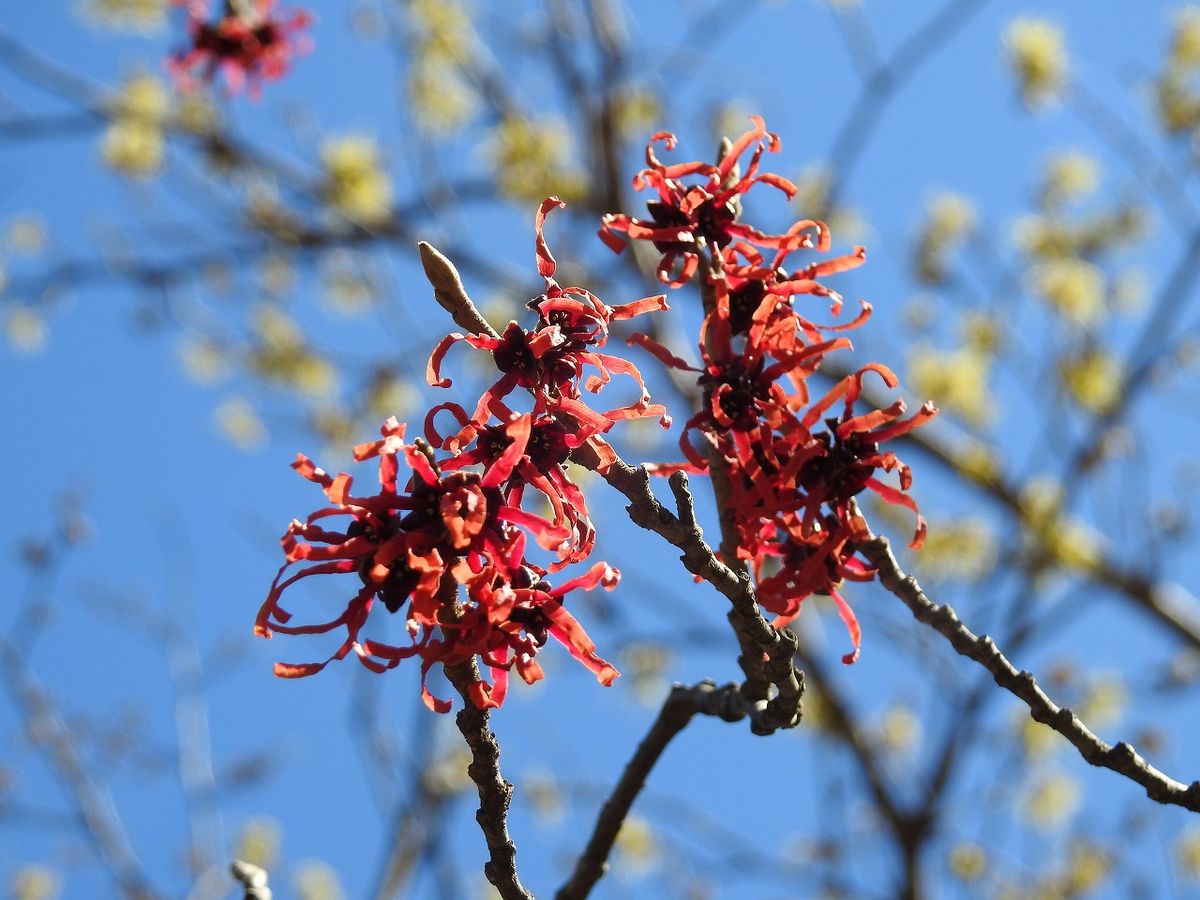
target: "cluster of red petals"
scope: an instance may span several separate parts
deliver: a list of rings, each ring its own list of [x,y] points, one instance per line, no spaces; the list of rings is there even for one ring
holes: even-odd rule
[[[263,82],[278,80],[286,73],[294,56],[310,50],[311,42],[304,33],[313,21],[308,11],[298,10],[283,14],[275,10],[276,0],[246,0],[245,11],[237,12],[231,4],[219,18],[210,19],[208,0],[176,0],[186,7],[190,45],[168,57],[167,66],[180,90],[191,90],[214,79],[218,72],[223,74],[229,94],[235,94],[246,88],[252,97],[259,95]]]
[[[809,246],[810,238],[802,222],[782,234],[767,234],[738,221],[740,197],[760,182],[780,189],[789,199],[796,193],[796,186],[782,175],[758,172],[763,151],[777,152],[781,146],[778,135],[767,131],[762,117],[751,116],[754,127],[739,137],[715,164],[696,161],[668,165],[658,160],[654,146],[661,142],[668,151],[675,149],[676,136],[666,131],[653,135],[646,149],[647,166],[632,181],[636,190],[653,189],[658,198],[647,202],[650,219],[640,219],[621,214],[609,214],[603,217],[600,238],[617,253],[624,248],[626,239],[651,241],[662,254],[657,270],[659,279],[675,288],[688,282],[695,274],[704,253],[725,248],[739,239],[783,251]],[[753,147],[744,174],[739,171],[741,157]],[[699,178],[698,184],[685,180]]]
[[[450,387],[441,370],[446,352],[459,341],[489,352],[501,374],[468,413],[467,408],[450,401],[429,408],[423,424],[427,446],[404,442],[405,427],[392,418],[383,427],[381,440],[355,447],[356,460],[379,458],[379,493],[366,498],[353,495],[350,475],[332,477],[301,455],[293,467],[324,489],[330,505],[291,525],[282,540],[286,558],[259,613],[256,630],[260,635],[324,633],[344,628],[346,637],[326,661],[276,665],[276,675],[304,677],[353,652],[368,669],[384,672],[410,656],[421,658],[422,696],[431,709],[444,712],[450,705],[429,693],[425,677],[436,662],[448,667],[476,658],[490,670],[492,682],[480,680],[471,688],[471,699],[479,708],[498,707],[505,697],[510,669],[530,684],[543,676],[535,654],[553,636],[606,686],[618,676],[615,668],[597,655],[593,642],[563,604],[570,591],[616,587],[620,573],[605,563],[595,563],[583,574],[552,587],[547,576],[590,557],[596,536],[583,492],[563,467],[571,453],[587,442],[604,466],[616,458],[601,436],[619,421],[653,415],[669,426],[664,407],[651,403],[640,372],[623,358],[602,352],[611,323],[667,308],[662,294],[611,308],[582,287],[561,287],[555,280],[556,264],[543,235],[545,216],[562,202],[549,197],[535,217],[537,267],[546,291],[528,304],[539,318],[531,330],[510,322],[502,335],[453,333],[439,343],[428,360],[429,384]],[[293,625],[280,603],[283,592],[300,579],[324,574],[354,574],[361,585],[339,616],[317,625]],[[370,611],[379,602],[391,613],[403,613],[408,643],[390,644],[361,635]],[[616,375],[627,375],[638,388],[637,401],[598,413],[582,401],[582,390],[597,394]],[[541,566],[525,557],[528,538],[554,557]],[[549,505],[549,519],[526,511],[522,504],[533,494]],[[514,412],[509,397],[519,388],[531,397],[529,411]],[[350,518],[345,530],[328,530],[323,520],[338,516]],[[402,487],[398,475],[401,457],[413,474]],[[288,569],[299,561],[312,564],[289,576]]]
[[[853,348],[843,333],[865,324],[872,309],[866,302],[849,321],[819,322],[797,303],[806,296],[822,299],[835,319],[842,313],[842,298],[819,280],[862,265],[866,253],[860,246],[846,256],[821,258],[789,272],[788,259],[799,250],[830,251],[828,227],[816,220],[800,220],[782,234],[767,234],[738,221],[737,197],[761,181],[792,194],[795,188],[778,176],[757,174],[763,149],[778,150],[780,141],[754,116],[754,128],[739,138],[715,166],[697,162],[666,167],[654,157],[653,144],[661,139],[673,148],[674,136],[657,134],[647,150],[650,167],[638,175],[634,187],[654,186],[660,198],[649,205],[653,221],[606,215],[602,233],[616,250],[622,245],[615,233],[653,241],[663,255],[658,271],[660,279],[679,287],[700,270],[709,304],[700,335],[701,366],[693,367],[644,333],[629,338],[668,366],[696,373],[704,406],[689,419],[679,442],[686,461],[652,467],[659,475],[681,470],[705,474],[713,457],[721,459],[731,481],[727,513],[737,530],[739,558],[753,566],[763,607],[774,614],[779,628],[798,615],[803,600],[815,593],[833,597],[855,645],[844,661],[857,659],[861,633],[853,611],[838,590],[844,580],[870,580],[876,574],[856,550],[870,532],[852,500],[865,490],[914,512],[918,520],[911,547],[922,544],[926,525],[910,495],[911,470],[882,445],[931,419],[937,410],[928,403],[907,419],[902,399],[884,410],[859,411],[864,377],[872,371],[890,388],[897,387],[896,375],[880,364],[867,364],[814,401],[806,383],[830,352]],[[755,146],[744,176],[737,175],[739,157]],[[680,179],[696,174],[706,177],[704,184],[687,186]],[[879,479],[880,472],[897,473],[898,487]]]
[[[533,414],[566,424],[574,435],[586,438],[608,432],[617,421],[657,416],[664,428],[671,422],[663,405],[651,403],[641,372],[625,358],[599,351],[607,344],[610,324],[668,308],[664,294],[610,307],[585,288],[560,286],[554,278],[557,266],[544,237],[544,223],[549,211],[566,205],[554,196],[543,201],[535,218],[537,268],[546,285],[544,293],[528,302],[528,307],[539,315],[535,326],[528,330],[512,320],[501,335],[451,333],[441,340],[432,353],[427,366],[427,380],[431,386],[450,387],[451,380],[442,376],[441,365],[450,348],[461,341],[490,353],[501,376],[481,397],[471,415],[451,403],[442,406],[453,411],[462,426],[458,434],[444,440],[448,448],[482,430],[493,416],[501,420],[510,413],[503,400],[519,387],[533,395]],[[633,403],[598,412],[583,402],[582,390],[598,394],[617,374],[630,377],[640,393]]]
[[[522,470],[530,465],[533,417],[514,416],[504,427],[503,448],[497,453],[466,452],[441,460],[404,440],[405,427],[393,418],[383,425],[381,439],[354,448],[356,460],[379,459],[379,491],[369,496],[356,496],[350,474],[330,475],[300,454],[292,467],[323,489],[329,504],[290,525],[281,540],[286,558],[258,614],[255,633],[318,634],[344,629],[343,641],[326,660],[299,664],[276,663],[275,674],[288,678],[308,676],[353,652],[366,668],[382,673],[409,657],[421,658],[421,696],[431,709],[444,713],[451,704],[434,696],[426,685],[426,676],[434,664],[451,666],[477,657],[490,671],[493,681],[480,680],[471,687],[471,700],[482,709],[502,705],[511,669],[529,684],[543,677],[535,655],[552,636],[606,686],[618,676],[616,669],[597,655],[594,644],[563,603],[572,590],[616,587],[620,572],[602,562],[585,573],[553,587],[546,578],[548,571],[525,557],[529,536],[543,549],[565,555],[570,531],[521,508]],[[281,603],[284,592],[297,581],[316,575],[350,575],[358,586],[340,614],[327,621],[297,626]],[[363,635],[372,609],[381,603],[389,613],[402,613],[406,642],[389,643]],[[413,473],[402,487],[399,476],[401,459]],[[486,459],[482,472],[466,471],[466,465]],[[298,562],[309,564],[289,576],[289,569]],[[345,524],[336,530],[328,521],[341,518]]]

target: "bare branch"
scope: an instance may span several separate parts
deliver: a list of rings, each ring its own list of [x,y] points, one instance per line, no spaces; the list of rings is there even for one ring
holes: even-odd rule
[[[756,676],[761,681],[749,689],[743,684],[742,689],[754,704],[755,712],[750,715],[752,731],[757,734],[769,734],[781,728],[792,728],[800,722],[804,675],[792,665],[796,647],[796,636],[786,629],[776,631],[763,616],[758,606],[754,584],[746,570],[735,570],[724,564],[704,541],[702,532],[696,521],[686,475],[680,471],[671,477],[671,487],[678,504],[678,516],[663,507],[650,489],[648,473],[644,467],[633,468],[618,458],[602,477],[630,501],[626,509],[634,524],[659,534],[683,553],[680,559],[688,571],[708,582],[728,598],[733,606],[728,617],[744,650],[740,662],[748,677]],[[773,685],[777,690],[776,696],[766,699]]]
[[[480,679],[475,661],[471,660],[458,665],[445,667],[446,675],[463,699],[463,708],[456,714],[456,724],[471,750],[472,762],[468,768],[468,775],[476,785],[480,799],[480,807],[476,814],[476,819],[484,835],[491,857],[484,867],[485,876],[505,900],[532,900],[532,895],[522,886],[516,870],[516,847],[507,829],[507,815],[513,792],[513,785],[504,779],[499,768],[500,749],[494,733],[489,730],[489,713],[477,707],[469,695],[469,687]]]
[[[1109,745],[1092,732],[1071,710],[1055,704],[1037,683],[1031,673],[1017,670],[987,635],[977,636],[964,625],[949,605],[938,606],[927,597],[915,578],[903,572],[884,537],[875,536],[860,545],[861,553],[878,568],[880,584],[906,604],[918,620],[930,626],[947,639],[958,653],[976,661],[992,674],[997,684],[1027,703],[1034,720],[1046,725],[1067,739],[1089,764],[1115,771],[1144,787],[1148,796],[1157,802],[1180,806],[1200,813],[1200,780],[1186,785],[1169,777],[1154,767],[1126,742]]]
[[[657,717],[601,809],[586,848],[579,858],[569,879],[556,893],[556,900],[584,900],[607,870],[609,854],[636,798],[644,787],[647,778],[672,739],[684,729],[696,714],[714,716],[728,722],[735,722],[755,713],[756,707],[746,698],[739,684],[731,683],[718,688],[709,680],[692,686],[674,685]]]

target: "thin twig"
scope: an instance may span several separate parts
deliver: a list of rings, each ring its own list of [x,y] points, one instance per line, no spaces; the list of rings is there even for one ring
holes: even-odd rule
[[[1089,764],[1117,772],[1142,786],[1150,798],[1160,803],[1180,806],[1200,813],[1200,780],[1188,785],[1171,778],[1154,767],[1126,742],[1109,745],[1092,732],[1072,711],[1053,702],[1029,672],[1019,671],[1004,655],[988,635],[977,636],[964,625],[949,605],[940,606],[929,600],[916,580],[902,571],[885,537],[874,536],[859,546],[862,553],[878,570],[880,583],[909,607],[916,619],[930,626],[947,639],[958,653],[979,663],[992,674],[997,684],[1026,703],[1034,720],[1049,727],[1067,739]]]
[[[532,900],[532,896],[521,883],[516,870],[516,846],[508,832],[507,817],[513,793],[513,785],[504,779],[499,768],[500,749],[494,733],[489,729],[489,712],[478,708],[470,697],[469,688],[480,679],[476,662],[472,659],[467,662],[445,668],[445,674],[463,699],[463,706],[456,716],[456,723],[471,752],[472,761],[468,768],[468,775],[477,787],[481,805],[475,816],[489,849],[490,859],[484,866],[484,874],[504,900]]]
[[[657,717],[601,809],[586,848],[580,856],[569,879],[556,893],[556,900],[584,900],[607,870],[609,855],[634,802],[644,787],[647,778],[672,739],[684,729],[696,714],[714,716],[728,722],[735,722],[754,714],[755,706],[747,700],[738,684],[731,683],[718,688],[713,682],[705,681],[693,686],[674,685]]]
[[[671,476],[669,483],[677,503],[678,515],[672,513],[659,502],[650,488],[648,473],[644,467],[633,468],[618,458],[602,477],[630,501],[625,509],[634,523],[663,537],[683,553],[680,559],[688,571],[708,582],[731,601],[732,607],[729,618],[735,629],[740,644],[767,656],[762,668],[763,677],[778,690],[769,700],[757,697],[750,717],[752,731],[757,734],[769,734],[781,728],[793,727],[800,722],[804,675],[792,665],[796,647],[796,636],[786,629],[776,631],[762,615],[757,603],[755,587],[748,573],[732,569],[721,561],[705,540],[696,519],[686,474],[679,472]]]

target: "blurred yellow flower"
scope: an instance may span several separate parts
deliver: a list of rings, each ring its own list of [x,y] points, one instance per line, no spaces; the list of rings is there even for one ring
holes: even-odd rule
[[[282,836],[281,825],[274,819],[262,817],[251,819],[245,823],[237,841],[235,857],[268,870],[272,868],[278,859]]]
[[[110,103],[111,121],[102,138],[101,155],[106,165],[123,174],[134,177],[146,177],[156,172],[161,165],[165,154],[166,142],[164,123],[170,111],[169,97],[164,83],[153,76],[143,73],[138,73],[126,79],[119,93]]]
[[[1200,68],[1200,8],[1189,5],[1177,11],[1170,43],[1169,62],[1172,66],[1185,69]]]
[[[943,410],[955,413],[973,425],[983,426],[990,420],[993,411],[989,385],[990,361],[986,355],[970,347],[948,352],[918,347],[909,358],[909,374],[913,392],[923,398],[930,399]]]
[[[1108,852],[1102,848],[1089,843],[1075,842],[1071,846],[1062,877],[1062,893],[1067,897],[1076,897],[1094,892],[1104,885],[1110,874],[1112,867],[1112,860]]]
[[[1100,173],[1100,166],[1097,160],[1081,152],[1066,152],[1052,155],[1046,162],[1043,175],[1042,190],[1043,203],[1049,205],[1077,200],[1092,194],[1097,189]]]
[[[1193,826],[1188,828],[1180,835],[1176,841],[1174,849],[1176,864],[1181,874],[1191,882],[1200,882],[1200,826]]]
[[[571,141],[565,123],[557,119],[536,120],[513,115],[507,117],[493,130],[489,142],[489,150],[500,193],[512,199],[537,202],[548,196],[555,195],[568,202],[584,195],[587,183],[583,172],[570,161]]]
[[[1054,98],[1065,84],[1068,62],[1061,29],[1046,19],[1021,17],[1012,21],[1007,28],[1004,40],[1008,55],[1008,60],[1018,80],[1022,97],[1029,106],[1039,105]]]
[[[479,98],[473,86],[463,75],[458,66],[433,57],[422,57],[410,64],[407,89],[414,122],[424,132],[442,135],[453,133],[468,124],[474,117],[479,105]]]
[[[61,879],[56,871],[43,865],[30,865],[17,868],[11,877],[9,885],[9,894],[12,900],[54,900],[61,895]]]
[[[1105,313],[1105,280],[1103,272],[1094,264],[1080,259],[1057,259],[1040,263],[1032,269],[1033,288],[1045,302],[1067,320],[1084,325],[1096,323]]]
[[[1052,774],[1039,778],[1030,788],[1023,799],[1023,811],[1032,825],[1041,830],[1052,830],[1063,826],[1073,817],[1080,804],[1080,790],[1076,781],[1063,774]]]
[[[964,842],[956,845],[950,850],[948,862],[951,873],[960,880],[966,882],[977,881],[987,873],[988,859],[984,849],[977,844],[969,842]]]
[[[267,437],[266,429],[253,406],[242,397],[233,397],[223,402],[215,412],[217,423],[224,437],[241,450],[249,451],[257,448],[265,442]]]
[[[915,561],[918,569],[928,578],[938,580],[953,579],[965,581],[977,581],[991,572],[997,559],[998,543],[996,535],[984,520],[972,517],[930,522],[925,543]]]
[[[5,315],[5,332],[9,345],[15,352],[25,355],[33,355],[43,350],[47,342],[49,331],[44,319],[35,312],[25,307],[16,307]]]
[[[378,147],[373,139],[361,136],[347,136],[326,141],[321,148],[321,157],[325,172],[324,196],[329,206],[343,217],[357,224],[368,227],[382,225],[391,217],[392,185],[389,177],[382,167]]]
[[[166,22],[168,0],[86,0],[82,7],[85,16],[93,22],[110,28],[126,30],[142,33],[151,33],[161,29]]]
[[[342,900],[344,895],[336,874],[332,867],[320,860],[307,860],[298,865],[292,880],[296,897],[300,900]]]
[[[1095,413],[1102,413],[1112,408],[1119,398],[1122,385],[1121,367],[1118,361],[1103,349],[1094,349],[1064,360],[1059,365],[1060,380],[1070,396],[1080,407]]]
[[[198,383],[209,385],[215,383],[228,374],[230,367],[229,359],[224,349],[210,339],[202,338],[191,338],[181,345],[179,351],[180,360],[186,374]]]
[[[622,869],[634,875],[644,874],[656,865],[660,858],[661,850],[657,839],[649,824],[643,819],[635,815],[629,815],[622,824],[615,842],[615,848],[619,856]]]
[[[928,205],[924,222],[918,237],[916,253],[916,273],[920,279],[929,283],[939,283],[945,280],[949,256],[975,228],[977,223],[977,212],[968,197],[950,193],[943,193],[933,198]]]

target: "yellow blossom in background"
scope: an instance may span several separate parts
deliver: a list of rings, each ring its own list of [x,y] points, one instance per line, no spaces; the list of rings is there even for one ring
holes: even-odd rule
[[[324,196],[330,207],[348,220],[364,226],[377,226],[386,222],[391,216],[392,192],[391,180],[382,167],[378,147],[373,139],[361,136],[347,136],[326,141],[321,148],[321,157],[325,172]]]
[[[1103,272],[1095,265],[1080,259],[1062,259],[1039,263],[1032,271],[1033,288],[1040,297],[1065,319],[1082,325],[1095,324],[1105,313],[1105,281]]]
[[[973,425],[982,426],[989,422],[993,412],[989,385],[990,361],[987,356],[971,348],[948,352],[935,351],[928,348],[917,348],[909,358],[909,376],[913,392],[923,398],[930,399],[944,411],[951,411]]]
[[[962,342],[966,347],[980,354],[995,354],[1004,342],[1003,323],[994,315],[982,312],[967,312],[960,321],[958,329]]]
[[[1174,67],[1185,69],[1193,69],[1200,68],[1200,8],[1191,5],[1181,8],[1176,14],[1170,43],[1169,64]]]
[[[657,864],[661,855],[660,845],[650,825],[643,819],[635,815],[629,815],[622,824],[615,842],[615,850],[619,857],[618,864],[623,872],[635,875],[644,875]]]
[[[928,228],[946,238],[958,238],[969,234],[977,225],[978,214],[971,200],[964,196],[952,193],[942,193],[930,201],[927,211]]]
[[[408,0],[407,11],[411,25],[417,32],[420,52],[441,60],[450,61],[460,61],[468,59],[475,46],[475,32],[468,6],[458,0]]]
[[[414,122],[422,131],[437,135],[446,135],[459,130],[472,121],[479,107],[479,99],[476,91],[457,66],[438,59],[423,57],[412,63],[409,68],[407,89]]]
[[[915,557],[916,566],[926,577],[936,580],[954,579],[970,582],[980,580],[991,572],[996,562],[998,552],[996,535],[983,519],[965,518],[930,522],[925,544],[920,554]]]
[[[1200,826],[1192,826],[1187,829],[1177,838],[1174,849],[1175,862],[1180,874],[1189,881],[1200,883]]]
[[[94,23],[115,29],[127,30],[147,34],[160,30],[165,25],[167,18],[168,0],[87,0],[82,5],[82,10],[85,16]]]
[[[5,241],[9,248],[15,252],[24,255],[34,255],[44,250],[48,241],[48,233],[44,222],[38,214],[31,213],[14,217],[8,224],[5,237]]]
[[[1063,490],[1061,485],[1049,478],[1034,478],[1023,488],[1019,500],[1027,552],[1053,561],[1067,568],[1082,571],[1093,571],[1102,559],[1103,537],[1085,523],[1062,515]]]
[[[292,882],[296,897],[300,900],[343,900],[344,895],[335,871],[327,863],[317,860],[307,860],[298,865]]]
[[[1017,78],[1022,97],[1027,105],[1036,106],[1053,99],[1065,84],[1068,64],[1062,30],[1047,19],[1021,17],[1012,21],[1006,30],[1004,40],[1009,62]]]
[[[200,92],[187,92],[176,98],[175,121],[186,130],[198,134],[209,134],[215,131],[220,124],[220,113],[208,95]]]
[[[998,459],[994,451],[986,445],[978,442],[972,442],[957,450],[953,457],[953,463],[956,469],[976,483],[985,484],[995,481],[1000,475],[1000,468]]]
[[[256,449],[264,443],[267,437],[267,431],[252,404],[242,397],[233,397],[223,402],[215,411],[216,421],[224,437],[241,450],[248,451]]]
[[[251,369],[268,379],[288,385],[313,398],[325,398],[334,393],[337,385],[337,372],[332,364],[308,347],[299,326],[282,308],[273,304],[264,304],[256,309],[252,317],[252,325],[257,342],[248,360]]]
[[[1060,379],[1069,396],[1081,407],[1094,413],[1102,413],[1112,408],[1119,398],[1122,386],[1121,368],[1119,362],[1104,350],[1096,349],[1062,361],[1059,367]]]
[[[5,335],[11,348],[17,353],[25,355],[33,355],[43,351],[48,339],[48,328],[44,319],[35,312],[25,307],[18,307],[8,312],[4,318]]]
[[[640,136],[657,130],[656,125],[661,119],[662,112],[661,103],[657,94],[649,88],[628,87],[620,90],[614,98],[612,113],[619,133],[628,136]]]
[[[61,881],[57,872],[45,866],[39,865],[31,865],[18,868],[11,877],[9,884],[9,895],[12,900],[54,900],[61,895]]]
[[[939,283],[945,280],[949,256],[973,231],[977,224],[977,213],[969,198],[953,193],[942,193],[931,200],[927,207],[924,223],[919,234],[916,253],[916,271],[918,278],[929,283]]]
[[[949,852],[948,865],[951,872],[955,877],[964,882],[973,882],[978,880],[986,874],[988,863],[988,859],[984,849],[977,844],[969,842],[965,842],[955,845]]]
[[[213,341],[205,338],[193,338],[185,341],[180,347],[179,352],[180,360],[186,374],[198,383],[208,385],[216,383],[229,373],[230,367],[228,356],[223,348]]]
[[[295,268],[289,258],[276,254],[271,254],[264,257],[260,262],[259,282],[264,292],[273,296],[279,296],[287,294],[292,290],[295,282]]]
[[[1061,878],[1061,891],[1065,897],[1074,897],[1095,892],[1103,886],[1108,879],[1113,865],[1110,854],[1102,848],[1089,843],[1073,842]]]
[[[1052,155],[1045,164],[1041,192],[1043,204],[1049,205],[1081,199],[1093,193],[1096,189],[1099,181],[1100,167],[1099,162],[1092,157],[1080,152],[1066,152]]]
[[[1173,71],[1166,71],[1154,85],[1154,98],[1160,124],[1168,133],[1179,133],[1189,131],[1200,125],[1200,100],[1187,77]]]
[[[235,857],[260,867],[269,871],[273,868],[279,857],[282,835],[282,830],[277,820],[263,817],[249,820],[245,823],[237,840]]]
[[[1062,827],[1075,815],[1080,803],[1080,791],[1078,783],[1068,776],[1061,774],[1050,774],[1040,778],[1031,785],[1022,802],[1022,809],[1031,824],[1040,830],[1052,830]]]
[[[170,112],[169,96],[164,83],[150,74],[140,73],[132,76],[125,81],[120,92],[110,103],[111,121],[101,140],[101,155],[106,165],[123,174],[134,177],[146,177],[156,172],[163,162],[166,146],[165,122]]]
[[[571,160],[571,142],[565,123],[557,119],[536,120],[511,114],[493,129],[489,142],[489,153],[500,193],[511,199],[537,202],[552,194],[568,202],[583,197],[587,187],[586,175]]]
[[[891,753],[902,756],[911,754],[919,745],[922,737],[921,721],[911,707],[901,703],[889,708],[882,717],[876,733],[882,746]]]

